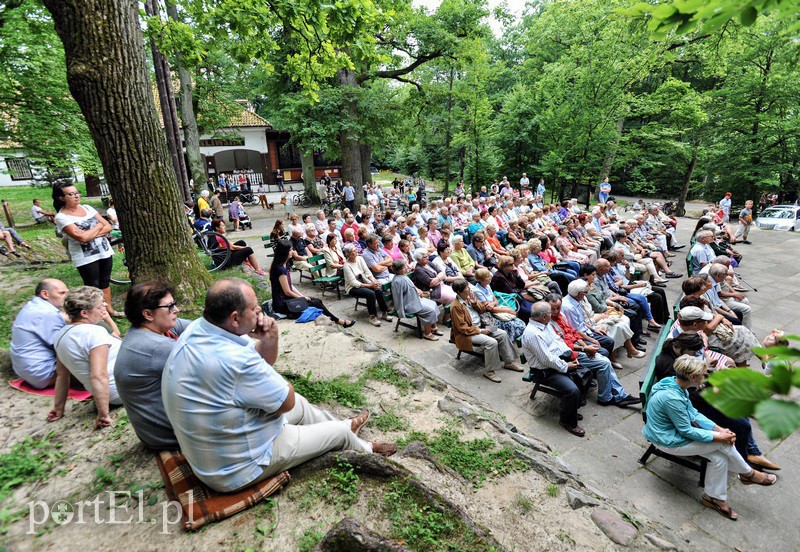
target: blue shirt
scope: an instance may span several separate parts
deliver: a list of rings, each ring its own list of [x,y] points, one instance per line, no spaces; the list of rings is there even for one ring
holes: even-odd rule
[[[585,323],[584,312],[582,307],[579,302],[575,300],[572,296],[568,295],[563,297],[562,304],[562,313],[566,318],[574,329],[584,333],[590,332]]]
[[[683,446],[695,441],[704,442],[711,442],[714,438],[711,430],[716,424],[697,411],[692,405],[689,399],[689,393],[678,385],[676,377],[672,376],[663,379],[654,385],[646,405],[647,422],[641,432],[648,441],[659,446],[670,448]],[[698,423],[699,428],[693,427],[692,422]]]
[[[389,257],[383,250],[374,251],[368,247],[362,251],[362,256],[368,267],[371,267],[377,263],[383,261]],[[389,278],[390,275],[388,269],[385,269],[378,273],[372,272],[373,276],[377,279]]]
[[[178,340],[166,363],[162,380],[162,398],[167,415],[183,452],[196,475],[211,488],[221,492],[228,492],[249,484],[262,474],[262,466],[269,466],[273,442],[285,424],[284,415],[275,413],[288,397],[289,385],[259,354],[252,339],[227,332],[201,318],[191,323]]]
[[[12,334],[10,348],[11,361],[14,372],[34,387],[39,388],[47,386],[55,373],[56,367],[56,356],[54,348],[54,340],[60,329],[66,324],[57,307],[38,296],[30,300],[19,312],[12,326]]]
[[[352,186],[347,186],[343,189],[344,199],[346,201],[354,201],[355,197],[355,190],[353,186],[351,185]]]

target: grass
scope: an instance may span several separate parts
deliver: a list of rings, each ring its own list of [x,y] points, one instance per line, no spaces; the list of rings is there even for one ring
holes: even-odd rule
[[[409,423],[401,416],[396,413],[393,408],[382,413],[373,416],[370,421],[370,426],[379,430],[387,432],[396,431],[403,431],[409,429]]]
[[[350,380],[345,376],[339,376],[332,379],[324,380],[318,379],[314,380],[310,379],[312,374],[310,370],[305,376],[292,373],[284,373],[283,376],[292,383],[296,392],[300,394],[313,404],[336,402],[348,408],[358,408],[366,405],[366,398],[363,393],[363,382]]]
[[[325,536],[322,532],[314,528],[307,528],[299,538],[297,542],[297,545],[299,552],[311,552],[314,548]]]
[[[44,210],[53,211],[52,198],[52,191],[49,185],[39,186],[23,186],[3,187],[0,191],[0,200],[5,200],[9,202],[9,206],[16,225],[23,226],[36,225],[32,217],[30,211],[34,199],[40,199]],[[104,213],[105,209],[100,198],[85,196],[86,192],[85,183],[77,182],[76,186],[82,195],[81,202],[96,208],[99,212]],[[38,225],[40,229],[48,229],[52,234],[52,225]]]
[[[411,385],[408,379],[394,369],[393,364],[381,361],[378,361],[368,367],[364,375],[365,378],[381,381],[394,385],[403,392],[407,392]]]
[[[54,431],[43,437],[27,437],[22,441],[12,446],[10,452],[0,455],[0,501],[4,500],[11,495],[14,489],[23,484],[44,479],[50,474],[62,456],[59,450],[61,443],[53,440]]]
[[[548,496],[552,498],[557,497],[560,491],[560,487],[556,484],[550,483],[547,488],[547,492]]]
[[[389,537],[404,544],[408,548],[415,551],[462,550],[488,550],[488,546],[476,538],[472,532],[457,518],[448,511],[440,511],[421,496],[405,481],[393,481],[388,485],[388,489],[384,495],[383,507],[391,523],[391,531]]]
[[[520,493],[518,493],[515,499],[515,505],[522,514],[526,514],[530,512],[533,508],[533,503],[531,500]]]
[[[462,440],[460,432],[452,428],[440,429],[435,437],[421,432],[413,431],[398,443],[398,448],[412,441],[420,441],[426,445],[434,456],[441,462],[455,470],[464,478],[472,483],[474,488],[482,486],[488,479],[505,475],[517,471],[524,471],[529,467],[516,454],[513,448],[507,445],[497,446],[496,442],[490,438],[467,440]]]

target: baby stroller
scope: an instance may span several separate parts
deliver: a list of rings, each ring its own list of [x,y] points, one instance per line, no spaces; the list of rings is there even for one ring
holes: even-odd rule
[[[238,208],[239,228],[242,229],[253,229],[251,220],[249,216],[244,209],[241,202],[240,203]]]

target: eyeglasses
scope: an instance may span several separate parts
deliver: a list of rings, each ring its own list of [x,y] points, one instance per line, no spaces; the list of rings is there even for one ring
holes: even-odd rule
[[[78,192],[73,192],[75,193],[69,193],[65,194],[65,196],[74,197],[79,197],[82,195]]]
[[[163,308],[168,309],[166,310],[170,313],[177,311],[177,303],[174,301],[164,305],[160,305],[156,306],[151,309],[152,310]]]

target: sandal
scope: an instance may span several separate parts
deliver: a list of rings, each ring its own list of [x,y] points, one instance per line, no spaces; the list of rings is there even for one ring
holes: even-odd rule
[[[353,320],[349,320],[345,322],[342,325],[343,328],[347,328],[352,327],[355,323],[355,321]]]
[[[442,336],[444,335],[437,327],[436,329],[432,329],[431,333],[437,336]]]
[[[710,508],[715,510],[723,516],[729,519],[734,520],[738,520],[738,514],[734,511],[726,503],[726,508],[720,505],[715,499],[708,496],[709,495],[704,494],[701,500],[702,504]]]
[[[769,486],[774,485],[777,480],[777,476],[773,474],[768,474],[754,470],[753,470],[751,474],[748,476],[744,474],[739,474],[739,478],[742,484],[747,485],[751,485],[755,484],[763,486]],[[760,480],[756,480],[755,477],[758,474],[764,477]]]
[[[367,422],[371,416],[370,410],[364,409],[356,416],[350,419],[351,423],[351,431],[357,435],[361,429]]]
[[[437,336],[432,333],[430,334],[424,334],[422,338],[430,341],[438,341],[439,339]]]

